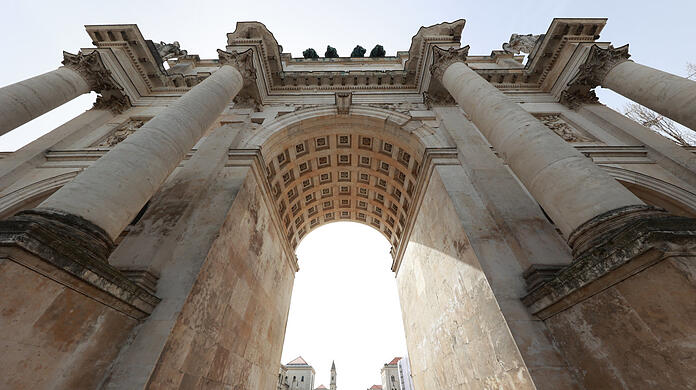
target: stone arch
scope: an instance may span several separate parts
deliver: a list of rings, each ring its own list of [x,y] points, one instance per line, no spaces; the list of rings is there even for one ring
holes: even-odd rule
[[[42,179],[18,189],[0,198],[0,219],[6,218],[22,210],[32,208],[36,206],[58,189],[75,178],[79,174],[79,170],[56,175],[48,178]]]
[[[300,109],[296,111],[283,114],[265,124],[252,135],[242,142],[240,147],[261,147],[275,134],[285,129],[298,126],[302,123],[309,123],[309,121],[328,120],[335,118],[360,118],[366,121],[383,122],[399,128],[403,131],[402,135],[414,135],[426,148],[447,147],[454,145],[449,135],[434,128],[420,120],[416,120],[408,114],[378,107],[368,106],[352,106],[349,115],[338,115],[336,106],[317,106]]]
[[[262,127],[259,131],[247,140],[247,145],[258,145],[261,149],[266,176],[287,242],[294,249],[309,232],[325,224],[341,221],[351,221],[367,225],[379,231],[392,245],[392,256],[396,256],[415,212],[418,195],[428,183],[424,168],[429,150],[448,146],[449,139],[437,131],[405,114],[373,107],[355,107],[349,115],[337,115],[335,107],[313,108],[287,114]]]
[[[678,186],[645,174],[626,169],[613,166],[600,166],[606,171],[643,201],[651,205],[661,207],[674,214],[691,217],[696,217],[696,194]]]

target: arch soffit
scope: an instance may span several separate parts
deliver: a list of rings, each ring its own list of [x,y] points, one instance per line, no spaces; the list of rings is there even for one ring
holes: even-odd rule
[[[72,180],[78,175],[80,171],[73,171],[71,172],[63,173],[50,177],[39,180],[9,193],[0,198],[0,214],[3,214],[9,210],[21,208],[22,204],[37,198],[38,197],[57,190]]]
[[[642,173],[614,166],[602,165],[599,166],[617,180],[641,186],[654,191],[669,198],[678,203],[680,203],[696,212],[696,194],[678,186]]]
[[[405,114],[370,106],[353,106],[349,115],[338,115],[334,106],[324,106],[289,113],[265,125],[249,138],[242,147],[260,147],[263,157],[267,181],[288,242],[294,250],[309,231],[331,222],[350,221],[370,226],[381,233],[393,246],[393,257],[401,244],[423,184],[420,173],[428,149],[452,149],[453,142],[437,128],[432,127]],[[339,139],[341,134],[349,136],[349,146],[341,145]],[[320,148],[315,142],[319,138],[326,138],[326,148]],[[328,157],[328,165],[321,166],[321,157]],[[283,154],[288,158],[282,163],[276,160]],[[297,154],[295,148],[304,144],[303,151]],[[366,138],[372,139],[370,145],[361,144]],[[340,159],[347,155],[351,156],[342,164]],[[362,158],[372,157],[366,164]],[[390,151],[383,150],[386,143]]]

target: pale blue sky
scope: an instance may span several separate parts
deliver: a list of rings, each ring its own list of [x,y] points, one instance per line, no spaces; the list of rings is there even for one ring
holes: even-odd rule
[[[6,0],[0,18],[0,31],[5,55],[0,74],[0,87],[56,68],[62,59],[62,51],[78,52],[79,48],[92,46],[84,28],[84,24],[137,23],[146,39],[180,42],[183,48],[204,58],[216,58],[216,49],[225,47],[227,32],[233,31],[237,21],[258,20],[266,25],[286,51],[298,57],[306,47],[313,47],[321,54],[328,43],[338,49],[339,54],[347,55],[357,43],[369,49],[379,42],[391,56],[398,50],[408,50],[411,38],[420,26],[465,18],[467,23],[462,36],[462,43],[471,45],[471,54],[488,54],[509,39],[511,33],[545,33],[553,17],[608,17],[609,21],[600,39],[619,45],[630,43],[633,60],[676,74],[684,75],[686,62],[696,62],[694,47],[696,1],[682,0],[644,1],[570,1],[550,0],[528,1],[357,1],[343,2],[319,0],[265,1],[222,1],[218,0],[194,1],[79,1],[75,0],[45,1]],[[0,138],[0,151],[14,150],[30,140],[52,129],[53,125],[79,113],[90,106],[95,96],[83,96],[37,120]],[[614,108],[622,108],[626,101],[609,91],[599,91],[600,99]]]
[[[696,1],[464,1],[352,1],[348,2],[312,1],[124,1],[47,1],[5,0],[0,18],[0,33],[4,55],[0,75],[0,87],[54,69],[60,65],[63,50],[73,52],[92,45],[82,25],[96,24],[137,23],[146,39],[180,42],[183,48],[204,58],[216,58],[215,50],[225,46],[227,32],[233,31],[237,21],[256,20],[264,22],[286,51],[298,56],[309,46],[323,53],[327,44],[336,47],[340,55],[347,55],[357,43],[369,49],[379,42],[390,55],[409,48],[411,38],[420,26],[464,18],[468,21],[461,42],[470,45],[472,54],[488,54],[509,39],[511,33],[545,33],[553,17],[608,17],[609,21],[600,39],[619,46],[629,42],[634,61],[683,76],[687,62],[696,62],[694,16],[696,12]],[[330,360],[336,358],[340,390],[362,390],[378,382],[380,365],[404,351],[403,333],[394,279],[389,270],[388,244],[378,233],[357,225],[334,224],[320,229],[306,238],[298,251],[301,270],[297,277],[283,362],[301,354],[317,368],[318,382],[327,385]],[[90,107],[95,97],[88,94],[0,138],[0,151],[15,149]],[[612,93],[601,90],[599,98],[612,107],[621,108],[626,101]],[[326,254],[339,247],[340,253]]]

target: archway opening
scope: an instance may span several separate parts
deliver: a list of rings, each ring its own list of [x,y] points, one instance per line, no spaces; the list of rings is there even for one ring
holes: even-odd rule
[[[413,224],[421,191],[426,184],[427,148],[419,131],[427,131],[425,125],[413,123],[410,129],[403,128],[407,120],[392,112],[384,111],[345,115],[323,112],[292,113],[293,118],[279,120],[286,123],[266,125],[249,143],[261,145],[267,184],[281,229],[288,246],[296,251],[300,268],[294,283],[281,363],[298,362],[302,367],[312,365],[315,370],[284,374],[298,367],[281,367],[280,382],[287,376],[288,389],[314,389],[322,384],[331,389],[331,364],[335,360],[340,388],[366,388],[381,383],[385,364],[407,355],[403,321],[394,274],[398,260],[407,246],[408,233]]]
[[[406,356],[406,345],[402,317],[394,274],[390,271],[391,259],[389,252],[391,244],[373,228],[360,224],[348,222],[329,223],[309,233],[296,248],[300,269],[295,278],[281,361],[284,365],[301,356],[314,370],[291,369],[287,372],[289,388],[313,389],[323,385],[329,388],[331,380],[331,366],[335,360],[336,382],[339,388],[368,388],[373,385],[382,383],[381,376],[384,365],[397,357]],[[296,383],[297,387],[292,387],[293,377],[300,383],[303,378],[308,384]]]

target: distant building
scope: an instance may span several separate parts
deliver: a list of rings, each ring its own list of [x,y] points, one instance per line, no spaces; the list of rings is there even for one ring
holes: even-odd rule
[[[410,362],[407,355],[398,361],[397,365],[399,369],[400,380],[401,384],[401,390],[414,390],[413,378],[412,378]]]
[[[310,365],[300,356],[288,363],[281,366],[279,377],[278,390],[314,390],[315,371],[313,367]]]
[[[332,361],[330,389],[328,389],[323,384],[314,389],[315,373],[314,367],[310,366],[301,356],[284,365],[281,365],[278,383],[277,390],[336,390],[336,370],[335,363]]]
[[[389,362],[385,364],[381,370],[382,384],[379,388],[385,390],[414,390],[411,374],[410,365],[408,358],[396,357]]]
[[[382,385],[374,385],[367,389],[370,390],[381,390],[383,389]]]

